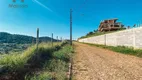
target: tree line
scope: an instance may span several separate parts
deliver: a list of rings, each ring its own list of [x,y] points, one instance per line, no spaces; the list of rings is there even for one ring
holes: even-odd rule
[[[36,38],[31,36],[22,35],[16,34],[12,34],[4,32],[0,32],[0,43],[13,43],[22,44],[35,43],[36,42]],[[51,41],[51,38],[49,37],[40,37],[39,40],[39,42],[47,42]],[[53,41],[58,41],[55,39],[53,39]]]

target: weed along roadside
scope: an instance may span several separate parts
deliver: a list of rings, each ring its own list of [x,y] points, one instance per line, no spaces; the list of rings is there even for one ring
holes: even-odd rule
[[[67,43],[65,46],[64,46],[59,50],[54,52],[51,59],[50,60],[46,60],[43,67],[42,66],[42,70],[38,73],[34,73],[32,76],[30,75],[31,76],[27,75],[25,76],[25,80],[69,80],[70,77],[67,77],[70,70],[68,66],[70,65],[70,59],[73,55],[73,51],[74,53],[73,47],[68,45]]]
[[[60,55],[57,53],[62,53],[60,52],[67,53],[72,52],[72,48],[71,46],[67,46],[68,43],[66,42],[62,42],[64,43],[54,43],[53,47],[52,47],[48,45],[50,43],[43,43],[39,44],[38,50],[36,53],[36,46],[34,46],[30,47],[21,54],[9,54],[2,56],[4,57],[0,59],[0,65],[2,66],[0,72],[0,80],[23,80],[28,79],[33,80],[32,76],[37,75],[40,73],[43,73],[44,69],[49,70],[53,69],[54,70],[56,71],[56,69],[61,68],[59,67],[54,69],[49,65],[46,64],[50,64],[52,62],[57,64],[54,66],[62,64],[61,67],[62,69],[60,70],[66,70],[67,62],[68,64],[68,58],[72,55],[68,54],[64,54]],[[43,75],[47,73],[47,72],[46,72],[41,76],[45,76]],[[48,72],[49,74],[49,76],[51,72]],[[40,79],[36,79],[34,80],[38,80]],[[69,52],[65,52],[68,51],[69,49]],[[47,67],[48,65],[49,69]],[[30,75],[31,79],[29,77]],[[56,52],[56,56],[55,54]],[[52,65],[54,65],[53,63]],[[46,78],[45,80],[47,80]]]
[[[135,49],[132,47],[119,46],[113,47],[115,46],[109,46],[96,44],[84,43],[82,44],[88,44],[89,45],[98,47],[106,49],[111,50],[115,52],[118,52],[124,54],[133,55],[138,57],[142,57],[142,49]]]

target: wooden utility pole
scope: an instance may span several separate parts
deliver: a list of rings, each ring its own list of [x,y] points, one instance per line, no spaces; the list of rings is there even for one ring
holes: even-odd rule
[[[73,12],[71,8],[70,10],[70,45],[72,45],[72,12]]]
[[[52,32],[51,39],[51,44],[53,48],[53,34]]]
[[[36,44],[38,50],[39,38],[39,28],[37,28],[37,33]]]
[[[34,37],[32,40],[32,44],[33,46],[35,42],[34,41]]]

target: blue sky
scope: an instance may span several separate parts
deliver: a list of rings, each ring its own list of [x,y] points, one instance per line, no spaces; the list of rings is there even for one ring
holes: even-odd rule
[[[57,36],[65,38],[69,38],[69,17],[70,13],[69,11],[71,7],[73,10],[73,39],[75,39],[79,37],[84,35],[90,31],[92,31],[95,29],[97,29],[99,24],[101,20],[113,18],[118,18],[120,22],[121,22],[126,26],[133,26],[133,25],[141,22],[142,20],[142,9],[141,11],[142,5],[142,1],[140,0],[27,0],[23,3],[19,2],[21,1],[19,0],[15,3],[12,2],[12,0],[0,0],[0,32],[7,32],[17,34],[22,34],[27,35],[36,36],[36,28],[40,28],[40,36],[51,36],[51,33],[54,33],[54,36]],[[9,4],[28,5],[28,8],[9,8],[8,6]]]

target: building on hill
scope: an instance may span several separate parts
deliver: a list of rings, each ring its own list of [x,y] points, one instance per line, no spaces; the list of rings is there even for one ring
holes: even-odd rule
[[[98,31],[100,32],[107,31],[114,31],[122,29],[127,29],[123,27],[125,26],[120,23],[122,22],[117,22],[118,19],[107,19],[109,20],[105,20],[100,23]]]

